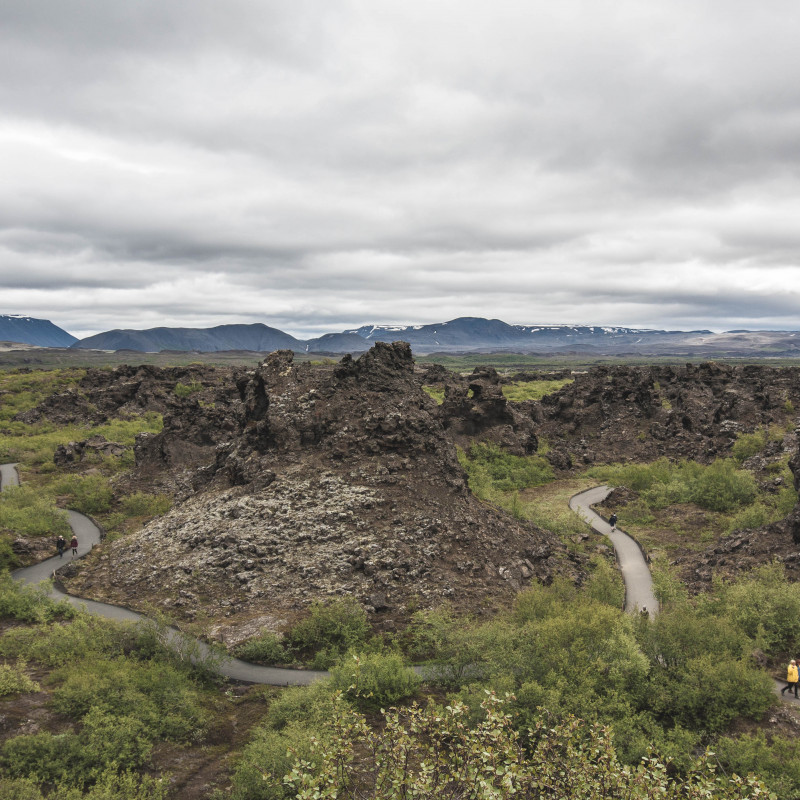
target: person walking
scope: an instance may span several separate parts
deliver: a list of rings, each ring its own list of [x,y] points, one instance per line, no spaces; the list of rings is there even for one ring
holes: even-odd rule
[[[59,557],[63,557],[64,550],[66,549],[66,541],[63,535],[59,534],[56,540],[56,546]]]
[[[781,690],[782,696],[787,690],[793,690],[795,698],[798,698],[798,669],[796,660],[792,659],[787,669],[787,686]]]
[[[609,519],[609,522],[611,526],[611,530],[614,531],[616,530],[616,526],[618,518],[616,514],[617,513],[612,513]]]
[[[73,535],[70,542],[70,546],[72,550],[73,557],[77,555],[78,541],[77,536]]]

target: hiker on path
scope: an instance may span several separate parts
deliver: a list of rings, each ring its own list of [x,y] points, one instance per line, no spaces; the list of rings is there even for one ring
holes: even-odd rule
[[[787,669],[787,686],[780,691],[783,696],[787,689],[791,691],[793,689],[795,698],[798,698],[798,669],[796,660],[792,659]]]
[[[77,555],[78,541],[76,535],[73,535],[69,545],[72,549],[72,553],[73,557]]]
[[[612,513],[609,519],[609,522],[611,526],[611,530],[614,531],[616,530],[616,526],[618,518],[616,514],[617,513]]]
[[[59,534],[56,540],[56,546],[59,557],[63,557],[63,553],[66,548],[66,541],[63,535]]]

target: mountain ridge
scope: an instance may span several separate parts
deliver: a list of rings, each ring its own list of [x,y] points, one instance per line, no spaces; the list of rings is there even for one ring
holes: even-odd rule
[[[46,347],[68,347],[77,342],[77,338],[48,320],[34,318],[26,315],[10,314],[0,314],[0,340]]]
[[[800,357],[800,331],[749,331],[737,330],[717,333],[704,329],[681,331],[609,325],[510,324],[501,320],[478,317],[459,317],[445,322],[420,325],[365,325],[304,340],[262,323],[228,324],[207,328],[181,328],[164,326],[148,329],[115,329],[78,340],[45,320],[34,321],[61,331],[61,344],[41,344],[43,338],[26,335],[33,330],[26,318],[7,315],[0,320],[14,320],[14,335],[4,334],[0,325],[0,337],[42,346],[114,351],[159,352],[212,352],[231,351],[270,352],[283,349],[298,353],[337,356],[363,353],[377,342],[407,341],[416,354],[516,353],[529,354],[587,353],[593,355],[621,355],[642,356],[675,355],[714,357],[734,357],[742,355],[769,357]]]

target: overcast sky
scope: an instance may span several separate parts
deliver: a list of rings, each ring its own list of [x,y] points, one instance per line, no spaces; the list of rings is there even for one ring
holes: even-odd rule
[[[302,337],[373,323],[429,323],[466,315],[498,318],[510,323],[588,323],[679,329],[800,329],[800,4],[795,0],[434,0],[2,0],[0,21],[0,312],[44,317],[80,337],[108,329],[262,322]]]

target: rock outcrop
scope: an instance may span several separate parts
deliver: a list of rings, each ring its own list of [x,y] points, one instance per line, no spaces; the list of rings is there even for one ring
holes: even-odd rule
[[[333,368],[295,364],[291,351],[275,352],[256,369],[234,374],[235,397],[215,409],[179,404],[169,406],[162,434],[140,438],[136,451],[139,472],[172,472],[186,453],[179,448],[195,447],[181,463],[192,470],[185,501],[132,537],[120,539],[91,558],[74,581],[75,591],[91,591],[112,601],[138,605],[155,602],[188,619],[200,614],[216,619],[234,617],[244,625],[249,618],[291,619],[313,600],[350,595],[362,602],[382,625],[390,626],[414,609],[449,602],[457,609],[479,612],[507,600],[532,580],[547,581],[560,572],[580,581],[582,571],[553,534],[487,506],[469,493],[453,442],[441,422],[438,406],[421,390],[408,345],[379,343],[356,361],[347,356]],[[488,387],[492,378],[476,378],[478,407],[494,408],[493,417],[507,413]],[[209,456],[208,462],[195,469],[200,453]]]

